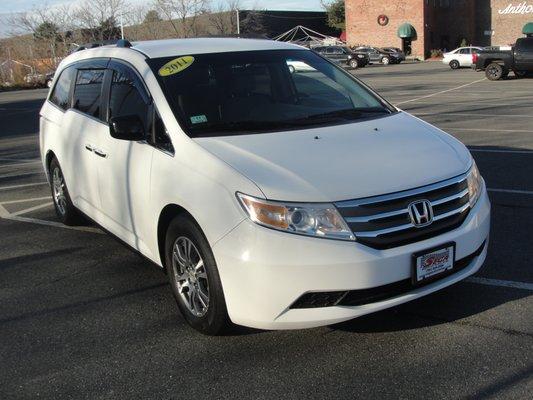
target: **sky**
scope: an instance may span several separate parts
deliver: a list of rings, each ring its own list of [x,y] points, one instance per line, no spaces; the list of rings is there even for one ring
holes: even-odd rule
[[[78,0],[0,0],[0,38],[8,36],[11,28],[7,23],[9,16],[13,13],[31,11],[32,8],[57,5],[68,3],[75,4]],[[320,0],[241,0],[241,7],[244,9],[248,8],[257,9],[280,10],[293,10],[316,11],[322,11]],[[131,3],[145,4],[149,4],[150,0],[125,0]],[[214,2],[220,0],[212,0]]]
[[[255,6],[254,8],[277,10],[321,10],[320,0],[241,0],[242,8],[248,8]],[[34,6],[41,7],[45,5],[49,6],[55,4],[72,3],[76,3],[76,0],[0,0],[0,14],[8,14],[14,12],[30,11]],[[129,0],[133,3],[149,3],[145,0]]]

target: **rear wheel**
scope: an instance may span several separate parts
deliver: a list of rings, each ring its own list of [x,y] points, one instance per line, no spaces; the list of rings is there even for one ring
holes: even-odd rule
[[[53,158],[49,166],[49,170],[52,195],[54,206],[57,216],[62,223],[66,225],[77,225],[83,222],[83,217],[73,204],[70,197],[63,173],[56,158]]]
[[[171,223],[167,231],[165,246],[165,265],[175,299],[184,319],[195,329],[204,334],[211,335],[217,335],[223,333],[231,325],[228,316],[221,283],[215,260],[210,247],[201,230],[193,220],[185,215],[177,216]]]
[[[485,72],[487,79],[491,80],[492,81],[496,81],[500,79],[504,76],[504,67],[500,64],[496,63],[492,63],[487,66]]]
[[[289,65],[288,68],[289,68],[289,72],[292,74],[294,74],[296,71],[295,67],[293,65]]]
[[[390,64],[391,61],[389,57],[386,56],[382,58],[381,61],[382,64],[386,65]]]
[[[455,70],[456,69],[460,68],[460,63],[456,60],[452,60],[449,64],[450,68]]]
[[[353,69],[357,69],[359,66],[359,64],[357,60],[353,59],[351,61],[350,59],[349,66]]]

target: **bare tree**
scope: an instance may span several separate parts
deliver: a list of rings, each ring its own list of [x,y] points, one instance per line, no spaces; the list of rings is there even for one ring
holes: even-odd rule
[[[72,13],[72,8],[68,5],[52,7],[45,5],[40,7],[35,7],[30,11],[11,15],[7,22],[11,27],[11,32],[12,36],[16,36],[24,34],[31,33],[33,37],[33,41],[26,45],[28,53],[27,59],[49,57],[53,65],[57,64],[57,57],[61,57],[67,53],[72,39],[72,32],[74,28]]]
[[[117,25],[127,19],[127,4],[125,0],[86,0],[76,7],[75,14],[77,25],[83,30],[83,35],[87,40],[94,41],[98,41],[116,38],[118,35],[118,30]]]
[[[175,33],[179,37],[186,37],[195,36],[198,32],[197,20],[200,15],[208,14],[210,0],[154,0],[154,4],[157,11],[168,21],[169,21]]]
[[[237,33],[237,24],[238,12],[241,7],[241,0],[226,0],[226,2],[220,2],[211,12],[209,16],[209,21],[215,34],[219,34],[224,35]]]

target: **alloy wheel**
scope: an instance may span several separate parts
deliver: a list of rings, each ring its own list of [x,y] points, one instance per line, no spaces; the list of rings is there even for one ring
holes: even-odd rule
[[[52,182],[54,202],[57,208],[61,215],[65,215],[67,208],[67,201],[65,193],[65,182],[61,170],[57,167],[53,169],[52,178]]]
[[[204,262],[197,248],[189,238],[181,236],[174,243],[172,253],[172,266],[174,278],[179,294],[184,304],[191,313],[197,317],[201,317],[206,314],[209,306],[209,290],[207,273]]]

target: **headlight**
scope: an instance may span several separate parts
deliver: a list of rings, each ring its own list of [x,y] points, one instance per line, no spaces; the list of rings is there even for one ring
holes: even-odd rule
[[[352,59],[353,57],[353,55],[348,55],[348,59]]]
[[[365,58],[365,56],[360,54],[359,53],[358,58]]]
[[[469,200],[471,209],[475,205],[479,198],[481,194],[483,184],[482,179],[476,164],[473,160],[473,164],[468,174],[467,179],[469,194]]]
[[[310,236],[353,241],[355,237],[335,207],[331,204],[306,204],[286,203],[271,201],[260,199],[239,193],[237,193],[237,197],[252,221],[260,225],[278,230]]]

